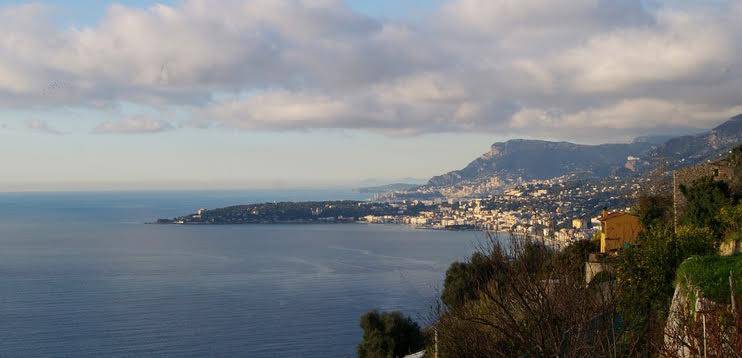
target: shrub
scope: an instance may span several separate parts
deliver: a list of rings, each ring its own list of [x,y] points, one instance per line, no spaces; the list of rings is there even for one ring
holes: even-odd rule
[[[717,181],[710,177],[706,177],[694,181],[690,187],[683,186],[679,187],[687,202],[683,217],[681,218],[681,222],[686,225],[704,228],[711,228],[717,236],[721,237],[721,223],[718,216],[720,209],[728,205],[732,204],[732,194],[729,187],[725,182]]]
[[[363,337],[362,341],[358,346],[358,354],[360,358],[391,358],[400,357],[421,350],[424,346],[424,338],[417,323],[410,318],[405,316],[399,312],[388,312],[380,313],[374,310],[366,313],[360,317],[360,325],[363,330]]]
[[[507,251],[500,246],[495,246],[487,255],[496,271],[489,283],[482,284],[475,296],[454,309],[443,312],[436,325],[441,356],[462,357],[533,356],[580,356],[590,352],[598,354],[612,352],[613,336],[604,334],[614,326],[616,318],[612,302],[611,283],[607,282],[599,287],[585,286],[582,270],[575,270],[576,265],[584,268],[583,258],[593,248],[591,242],[577,243],[558,254],[538,243],[514,239]]]
[[[491,281],[496,279],[497,274],[503,272],[502,267],[506,261],[506,257],[496,254],[489,255],[479,252],[473,254],[468,262],[456,262],[451,265],[447,271],[444,283],[444,288],[441,297],[444,304],[450,309],[454,309],[462,306],[467,302],[476,299],[481,289]]]
[[[675,244],[676,253],[675,254],[679,262],[689,257],[696,255],[706,255],[713,254],[718,248],[718,241],[713,231],[708,228],[701,228],[689,226],[679,226],[676,230],[676,246]]]
[[[742,235],[742,204],[738,204],[735,206],[722,207],[719,213],[719,220],[721,221],[725,236],[724,239],[727,241],[736,241],[740,239]]]
[[[699,289],[704,297],[708,298],[718,303],[730,303],[730,289],[728,281],[731,272],[734,284],[735,294],[742,294],[742,255],[726,256],[695,256],[688,259],[683,262],[678,269],[676,283],[680,285],[691,285]]]
[[[637,200],[634,211],[639,218],[642,225],[646,228],[659,224],[670,222],[672,220],[673,210],[673,204],[672,197],[668,195],[642,195]]]

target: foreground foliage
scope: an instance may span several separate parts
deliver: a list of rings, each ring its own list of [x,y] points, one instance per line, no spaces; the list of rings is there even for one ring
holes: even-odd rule
[[[729,280],[731,274],[735,296],[742,294],[742,254],[738,254],[733,256],[702,256],[692,257],[682,263],[678,270],[676,281],[680,285],[692,284],[694,287],[699,289],[703,296],[715,302],[729,304],[731,295]]]
[[[388,312],[380,313],[377,311],[370,311],[363,315],[360,321],[360,325],[363,330],[363,339],[358,348],[358,356],[361,358],[388,358],[400,357],[421,350],[424,345],[424,338],[417,323],[410,318],[405,316],[399,312]]]
[[[465,276],[470,282],[454,287],[468,290],[457,297],[466,299],[456,301],[444,300],[445,308],[435,326],[438,332],[440,355],[448,357],[545,356],[579,356],[598,351],[608,351],[613,344],[612,338],[594,335],[596,329],[610,330],[616,323],[616,316],[608,283],[594,286],[586,286],[582,272],[583,263],[594,244],[589,242],[574,245],[562,252],[555,252],[538,242],[514,240],[507,247],[494,243],[486,254],[481,252],[479,258],[467,264],[478,266],[470,272],[497,272],[493,275],[476,277],[472,275]],[[453,275],[461,274],[461,270],[449,270],[444,293],[454,288],[448,283],[460,283],[462,278],[448,280]]]
[[[522,238],[514,238],[504,245],[493,240],[490,246],[477,252],[468,261],[453,263],[447,271],[440,306],[430,331],[437,332],[439,357],[644,357],[657,356],[672,357],[703,356],[742,356],[742,254],[721,258],[718,253],[727,249],[738,252],[742,244],[742,185],[738,174],[731,183],[722,183],[709,178],[703,178],[682,189],[687,207],[676,228],[672,198],[664,193],[638,196],[633,212],[639,217],[643,227],[635,245],[624,247],[616,257],[602,257],[604,267],[610,269],[596,275],[589,285],[585,285],[584,266],[590,253],[599,251],[596,243],[588,241],[576,242],[561,251],[554,251],[540,242]],[[676,285],[692,283],[694,292],[700,292],[700,306],[696,307],[695,297],[677,304]],[[742,146],[731,155],[735,173],[742,173]],[[731,305],[733,293],[736,306]]]

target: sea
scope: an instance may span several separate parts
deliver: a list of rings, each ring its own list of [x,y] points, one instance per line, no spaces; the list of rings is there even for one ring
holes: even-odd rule
[[[241,191],[0,193],[0,357],[353,357],[362,335],[358,317],[370,310],[400,310],[425,326],[433,316],[447,268],[453,261],[465,259],[487,240],[482,233],[420,230],[398,225],[341,224],[185,226],[144,224],[159,218],[170,218],[203,209],[258,202],[344,199],[365,199],[364,194],[334,190]]]

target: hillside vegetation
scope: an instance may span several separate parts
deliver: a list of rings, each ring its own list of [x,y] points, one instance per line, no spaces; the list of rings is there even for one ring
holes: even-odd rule
[[[742,350],[742,254],[720,258],[719,249],[731,243],[739,247],[742,236],[742,192],[739,185],[704,178],[683,189],[688,208],[675,227],[672,198],[664,194],[640,195],[632,210],[640,218],[643,228],[636,244],[624,247],[617,256],[603,258],[614,270],[597,275],[589,284],[585,284],[584,263],[599,248],[594,241],[577,242],[558,252],[537,241],[515,236],[507,246],[494,241],[489,247],[474,254],[468,261],[453,263],[447,271],[439,308],[433,312],[435,319],[422,331],[427,337],[427,351],[430,356],[437,347],[439,357],[612,357],[703,355],[703,348],[711,356],[738,356]],[[676,284],[682,282],[698,287],[705,306],[699,311],[684,310],[683,319],[667,324]],[[742,168],[742,145],[729,154],[737,172]],[[730,275],[738,310],[731,310]],[[361,354],[361,357],[394,357],[381,349],[377,355]],[[364,352],[368,352],[368,342],[363,341]]]

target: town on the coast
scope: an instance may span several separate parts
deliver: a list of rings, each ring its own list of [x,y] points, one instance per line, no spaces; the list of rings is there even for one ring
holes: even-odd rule
[[[591,238],[601,227],[601,221],[607,211],[614,212],[626,211],[642,186],[653,185],[650,178],[634,178],[628,181],[622,178],[588,179],[572,175],[545,180],[533,180],[509,187],[501,193],[478,198],[395,199],[395,195],[388,195],[386,200],[344,201],[289,202],[241,205],[215,209],[198,209],[195,213],[171,219],[160,219],[155,223],[188,225],[211,224],[292,224],[333,223],[399,224],[421,229],[448,230],[473,230],[511,233],[550,240],[553,244],[564,245],[574,241]]]
[[[677,197],[677,174],[719,164],[739,144],[742,137],[742,115],[738,115],[710,130],[696,135],[673,138],[640,138],[625,144],[580,145],[571,143],[530,140],[513,140],[493,144],[489,150],[464,168],[433,177],[424,185],[395,184],[374,188],[361,188],[359,192],[373,194],[370,200],[345,200],[257,203],[210,209],[198,209],[195,213],[173,218],[158,219],[155,223],[191,225],[202,224],[290,224],[335,223],[402,224],[417,228],[449,230],[477,230],[509,233],[547,239],[559,245],[590,238],[601,228],[601,219],[611,212],[627,212],[639,196],[672,191]]]
[[[588,179],[572,175],[545,180],[534,180],[511,186],[500,193],[482,198],[395,199],[395,195],[389,195],[385,201],[378,200],[358,201],[353,200],[267,203],[240,205],[214,209],[198,209],[195,213],[170,219],[157,219],[156,224],[202,225],[207,224],[297,224],[330,223],[400,224],[421,229],[446,230],[471,230],[509,233],[544,239],[555,245],[563,246],[575,241],[590,239],[601,230],[605,218],[618,213],[628,213],[632,202],[645,190],[659,190],[662,184],[649,177]],[[717,168],[720,164],[714,162],[679,170],[670,174],[699,171],[697,168]],[[719,169],[703,169],[703,173],[716,173]],[[680,185],[681,181],[675,181],[674,186]]]
[[[512,187],[499,194],[481,198],[394,199],[383,201],[333,201],[266,203],[234,206],[210,210],[198,209],[195,213],[171,219],[159,219],[158,224],[226,224],[335,223],[402,224],[424,229],[463,230],[480,230],[517,233],[549,238],[564,242],[589,238],[599,225],[603,209],[622,210],[626,208],[640,184],[636,182],[626,182],[618,180],[591,181],[568,177],[562,177],[554,179],[529,181]]]

